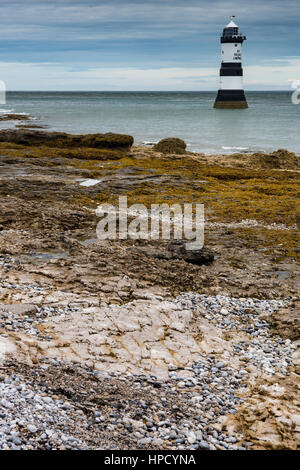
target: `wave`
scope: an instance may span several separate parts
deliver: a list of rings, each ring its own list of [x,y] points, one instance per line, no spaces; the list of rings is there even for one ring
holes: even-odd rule
[[[14,114],[19,115],[23,115],[30,116],[30,113],[22,112],[14,112]]]
[[[222,146],[222,149],[225,150],[248,150],[249,148],[250,147],[245,147],[231,146],[233,147]]]
[[[0,109],[0,114],[9,115],[11,114],[21,116],[30,116],[30,113],[24,112],[17,112],[13,109]],[[37,119],[35,118],[31,117],[33,118],[31,119]]]

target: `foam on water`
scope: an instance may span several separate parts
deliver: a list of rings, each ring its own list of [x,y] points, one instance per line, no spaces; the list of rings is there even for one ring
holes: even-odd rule
[[[143,145],[152,146],[158,143],[158,141],[146,141],[142,142]]]
[[[234,147],[234,146],[232,147],[228,146],[230,147],[223,146],[222,149],[227,150],[247,150],[250,148],[246,147]]]

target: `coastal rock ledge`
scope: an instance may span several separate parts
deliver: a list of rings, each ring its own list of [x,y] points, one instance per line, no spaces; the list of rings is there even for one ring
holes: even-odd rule
[[[129,150],[133,144],[134,139],[131,135],[109,133],[103,134],[98,134],[75,135],[59,132],[46,132],[34,130],[22,129],[8,129],[0,131],[0,142],[14,143],[19,145],[38,146],[42,145],[50,147],[63,148],[84,147],[106,149]]]

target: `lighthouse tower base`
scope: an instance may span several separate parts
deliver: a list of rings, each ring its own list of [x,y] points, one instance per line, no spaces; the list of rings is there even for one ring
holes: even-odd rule
[[[246,100],[245,94],[243,89],[239,90],[219,90],[214,104],[214,108],[229,109],[244,109],[249,107]]]

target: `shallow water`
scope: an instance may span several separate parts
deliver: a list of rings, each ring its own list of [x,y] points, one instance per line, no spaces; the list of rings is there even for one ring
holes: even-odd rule
[[[47,124],[50,130],[56,130],[74,133],[119,132],[133,134],[136,144],[149,142],[153,143],[165,137],[176,136],[186,140],[189,150],[210,153],[226,153],[254,151],[271,151],[282,147],[300,153],[300,134],[297,130],[300,114],[300,106],[291,103],[291,91],[283,92],[247,92],[248,110],[222,110],[213,108],[216,92],[53,92],[8,92],[7,97],[7,104],[2,106],[0,112],[28,113],[37,118],[34,124]],[[8,122],[0,122],[0,128],[6,128],[15,124]]]
[[[27,253],[20,256],[24,260],[33,260],[37,259],[38,260],[42,260],[46,261],[54,259],[66,259],[70,253],[67,251],[63,252],[37,252]]]

